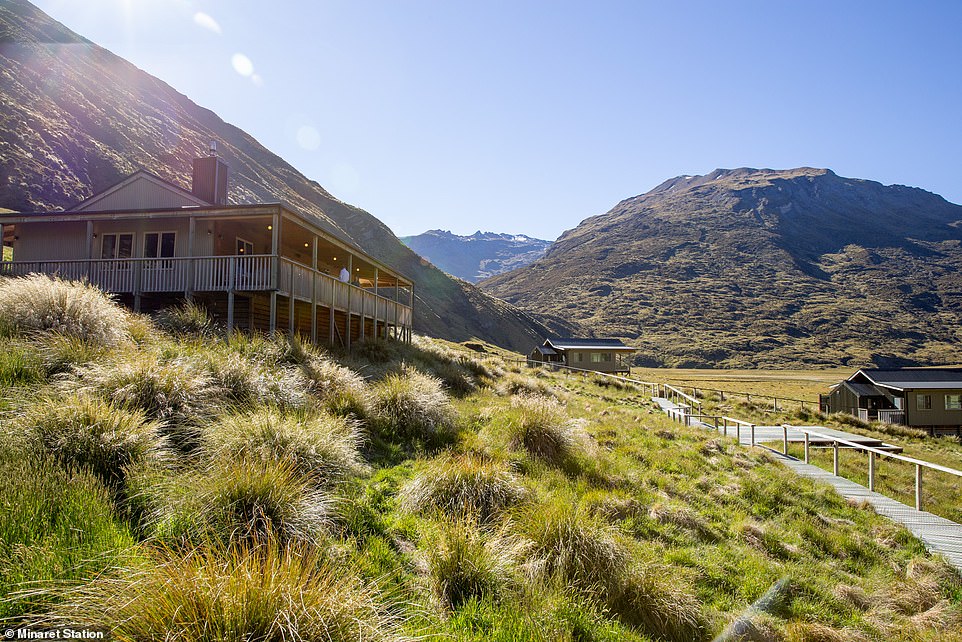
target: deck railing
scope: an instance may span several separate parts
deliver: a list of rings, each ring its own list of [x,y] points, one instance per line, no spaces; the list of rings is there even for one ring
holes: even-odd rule
[[[37,273],[54,275],[73,280],[83,279],[109,293],[126,294],[210,292],[245,292],[272,291],[304,301],[353,313],[401,327],[410,327],[413,316],[411,307],[336,278],[289,259],[272,255],[252,255],[248,256],[215,256],[193,257],[0,262],[0,276],[11,277]]]

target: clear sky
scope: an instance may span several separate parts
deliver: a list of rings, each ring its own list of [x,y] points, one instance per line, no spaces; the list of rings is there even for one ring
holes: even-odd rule
[[[677,174],[704,174],[717,167],[829,167],[841,175],[918,186],[962,203],[962,2],[818,1],[645,1],[408,0],[34,0],[43,10],[84,36],[122,56],[243,129],[341,199],[367,209],[402,236],[437,227],[467,234],[479,230],[516,233],[551,239],[582,221]]]

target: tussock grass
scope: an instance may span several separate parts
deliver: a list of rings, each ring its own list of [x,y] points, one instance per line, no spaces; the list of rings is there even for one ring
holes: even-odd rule
[[[404,487],[401,493],[401,502],[405,510],[419,512],[435,510],[450,516],[471,518],[483,522],[487,522],[508,508],[523,500],[527,492],[518,476],[504,463],[476,454],[448,455],[431,462]]]
[[[206,308],[192,301],[185,301],[178,305],[166,307],[155,315],[154,322],[160,329],[174,336],[186,335],[201,337],[209,337],[215,330],[214,324]]]
[[[239,542],[316,542],[328,527],[333,503],[328,495],[318,490],[311,480],[298,474],[291,463],[258,461],[243,458],[233,461],[216,460],[206,468],[186,472],[161,482],[143,484],[140,491],[148,496],[136,498],[135,502],[147,508],[147,522],[158,537],[178,545],[217,542],[226,545]]]
[[[367,384],[359,374],[348,368],[340,365],[329,358],[318,356],[314,356],[303,364],[304,373],[313,385],[314,394],[321,399],[326,408],[339,415],[352,415],[363,419],[370,414],[369,390]]]
[[[514,580],[514,555],[511,549],[497,540],[487,538],[472,524],[461,522],[443,524],[440,533],[429,542],[429,548],[426,554],[427,576],[433,596],[444,609],[457,609],[470,599],[500,599]]]
[[[352,475],[364,472],[367,468],[357,451],[363,440],[359,422],[325,413],[287,412],[268,406],[256,410],[222,417],[204,428],[204,449],[210,459],[230,460],[239,457],[262,462],[267,465],[277,462],[290,464],[294,470],[323,486],[333,485]]]
[[[378,593],[341,564],[328,560],[318,548],[303,546],[282,546],[271,543],[195,549],[184,555],[171,551],[158,552],[149,564],[95,580],[71,590],[44,625],[108,627],[116,640],[167,640],[171,642],[219,642],[226,640],[316,640],[326,642],[389,642],[402,640],[399,618],[389,614],[381,607]]]
[[[160,424],[147,419],[143,411],[118,406],[88,393],[63,397],[45,398],[30,406],[16,419],[16,428],[22,432],[28,449],[48,454],[65,466],[74,466],[88,470],[110,485],[122,484],[128,466],[146,460],[162,460],[168,455]]]
[[[561,465],[584,452],[587,436],[579,423],[569,418],[562,404],[553,398],[537,395],[516,395],[510,400],[516,412],[514,416],[509,418],[504,426],[508,447],[517,450],[523,450],[535,457],[555,465]]]
[[[289,409],[297,409],[310,407],[312,384],[296,367],[283,364],[273,366],[246,359],[234,353],[205,351],[201,356],[215,385],[229,402],[236,405],[252,407],[261,404],[273,405]]]
[[[27,385],[39,383],[45,380],[46,375],[41,358],[38,352],[27,345],[9,342],[0,353],[0,388],[18,385]]]
[[[453,429],[455,414],[448,397],[443,390],[439,379],[407,367],[401,374],[390,374],[373,386],[372,411],[375,424],[384,434],[403,439],[418,439],[430,442],[443,437]]]
[[[110,492],[91,472],[68,466],[40,453],[26,453],[2,446],[0,452],[0,604],[0,618],[13,618],[5,623],[32,622],[39,612],[63,596],[44,587],[59,587],[60,583],[86,579],[124,561],[134,542],[128,530],[116,517]]]
[[[127,314],[100,290],[88,284],[37,274],[33,274],[23,277],[0,280],[0,332],[19,334],[35,332],[55,332],[83,339],[93,345],[102,346],[115,346],[128,339],[127,327]]]
[[[75,368],[72,374],[61,379],[58,386],[62,391],[101,396],[116,404],[140,409],[150,417],[164,422],[164,429],[173,446],[186,453],[196,447],[199,439],[198,420],[214,413],[216,401],[221,392],[212,378],[196,360],[181,357],[162,361],[162,356],[148,353],[105,363],[91,363]]]

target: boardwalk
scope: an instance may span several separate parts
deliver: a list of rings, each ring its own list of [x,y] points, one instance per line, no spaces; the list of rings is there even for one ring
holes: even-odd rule
[[[962,525],[924,511],[920,511],[888,497],[869,490],[865,487],[842,477],[836,476],[827,471],[776,451],[771,451],[777,459],[800,475],[830,484],[843,497],[857,501],[866,501],[881,515],[903,525],[931,551],[942,555],[954,566],[962,572]],[[784,435],[781,426],[755,426],[755,442],[769,441],[781,441]],[[654,401],[665,411],[677,411],[680,407],[664,398],[655,397]],[[805,438],[802,433],[789,430],[789,441],[801,441]],[[743,428],[740,441],[744,445],[751,445],[749,431]],[[715,431],[714,425],[693,420],[692,424]],[[835,431],[838,438],[847,439],[848,432]],[[734,432],[730,430],[730,436],[734,436]]]

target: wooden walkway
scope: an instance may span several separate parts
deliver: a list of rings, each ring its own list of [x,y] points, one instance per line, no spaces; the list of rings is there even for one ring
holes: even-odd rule
[[[772,449],[767,448],[775,458],[802,476],[828,483],[844,498],[869,503],[877,513],[903,525],[926,546],[930,552],[942,555],[954,566],[962,572],[962,525],[925,511],[918,511],[911,507],[888,497],[872,491],[865,487],[852,481]],[[781,426],[755,426],[755,442],[779,441],[784,437]],[[665,411],[678,411],[681,407],[666,399],[655,396],[654,401]],[[740,441],[741,445],[751,445],[749,432],[743,428]],[[804,439],[803,434],[789,430],[789,441],[799,441]],[[715,427],[702,421],[692,420],[691,424],[714,431]],[[848,439],[849,432],[835,431],[839,438]],[[728,435],[734,437],[732,430]],[[862,436],[850,435],[857,438]]]

